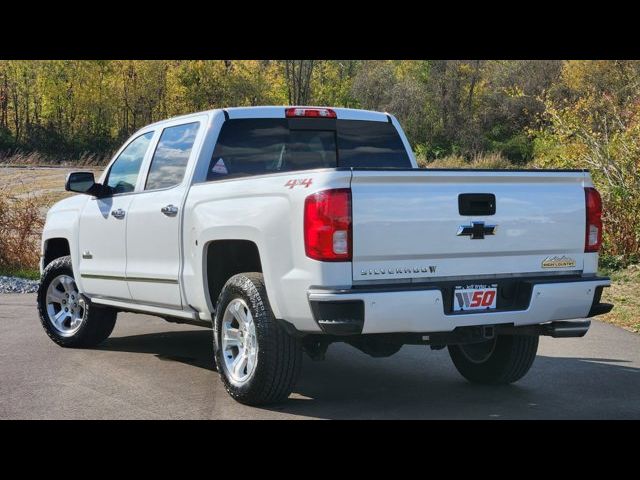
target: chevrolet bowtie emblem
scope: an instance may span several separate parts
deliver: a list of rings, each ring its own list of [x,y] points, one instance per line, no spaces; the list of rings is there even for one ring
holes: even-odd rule
[[[483,222],[473,222],[469,225],[460,225],[456,236],[469,236],[473,239],[484,239],[485,235],[494,235],[497,229],[497,225],[487,225]]]

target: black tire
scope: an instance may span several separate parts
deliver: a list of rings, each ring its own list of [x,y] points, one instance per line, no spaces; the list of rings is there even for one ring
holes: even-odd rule
[[[479,344],[463,345],[449,345],[448,349],[453,362],[459,373],[471,382],[475,383],[496,385],[513,383],[522,378],[530,369],[535,359],[537,351],[539,336],[509,335],[500,335],[490,341]]]
[[[51,324],[47,310],[46,297],[48,288],[51,282],[60,275],[74,276],[70,256],[64,256],[54,260],[44,269],[39,288],[37,298],[38,311],[41,323],[46,333],[54,342],[63,347],[80,348],[94,347],[107,339],[113,330],[115,325],[117,314],[116,310],[85,304],[83,308],[82,322],[78,330],[69,336],[64,336]]]
[[[241,403],[249,405],[261,405],[284,401],[292,391],[299,376],[302,359],[302,350],[300,342],[285,331],[276,321],[269,304],[262,274],[252,272],[235,275],[226,282],[218,299],[214,321],[214,351],[217,368],[226,390],[232,398]],[[227,370],[222,350],[221,333],[224,312],[231,301],[238,298],[244,301],[250,311],[254,323],[257,346],[257,360],[250,376],[242,383],[235,382]]]

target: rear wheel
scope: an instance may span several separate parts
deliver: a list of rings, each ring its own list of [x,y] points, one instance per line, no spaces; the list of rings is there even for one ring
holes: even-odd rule
[[[80,294],[74,279],[70,255],[56,259],[44,269],[38,292],[37,301],[40,320],[48,336],[59,345],[66,347],[91,347],[97,345],[109,337],[115,325],[117,313],[113,309],[95,307],[86,303]]]
[[[488,384],[507,384],[515,382],[524,376],[530,369],[535,359],[539,340],[538,336],[510,335],[500,335],[489,341],[464,345],[450,345],[448,349],[453,362],[458,371],[468,380],[475,383]]]
[[[293,389],[299,375],[302,349],[299,341],[288,334],[277,322],[270,308],[261,273],[241,273],[230,278],[224,286],[217,303],[214,325],[214,348],[217,367],[226,390],[237,401],[251,405],[256,405],[279,402],[287,398]]]

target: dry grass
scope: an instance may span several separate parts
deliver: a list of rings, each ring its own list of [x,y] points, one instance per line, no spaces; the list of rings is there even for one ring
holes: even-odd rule
[[[29,167],[0,166],[0,271],[6,273],[32,270],[38,266],[40,247],[40,239],[46,213],[50,205],[72,194],[64,191],[66,175],[77,168]],[[98,176],[99,170],[93,171]]]
[[[0,164],[5,165],[28,166],[41,166],[46,165],[69,166],[79,167],[90,166],[102,166],[107,164],[112,156],[111,154],[103,155],[92,153],[83,153],[80,157],[76,158],[71,161],[67,160],[61,160],[49,157],[37,152],[26,152],[18,151],[8,154],[0,152]]]
[[[619,326],[635,333],[640,333],[640,265],[632,265],[622,270],[611,272],[606,272],[612,278],[612,286],[604,290],[602,301],[615,304],[614,308],[610,313],[596,318]]]
[[[0,190],[0,268],[11,270],[24,267],[33,268],[38,264],[39,256],[40,234],[44,223],[37,198],[33,195],[19,197],[8,194],[5,190]]]
[[[512,169],[522,167],[513,164],[507,159],[498,153],[488,153],[486,154],[478,154],[469,160],[459,155],[450,155],[437,159],[429,160],[418,157],[417,161],[420,168],[466,168],[489,169]]]

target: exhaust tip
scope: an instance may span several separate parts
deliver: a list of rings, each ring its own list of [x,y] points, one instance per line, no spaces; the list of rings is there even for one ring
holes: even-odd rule
[[[543,334],[555,338],[575,338],[582,337],[586,334],[590,327],[591,321],[589,320],[582,321],[559,321],[544,325],[544,329]]]

